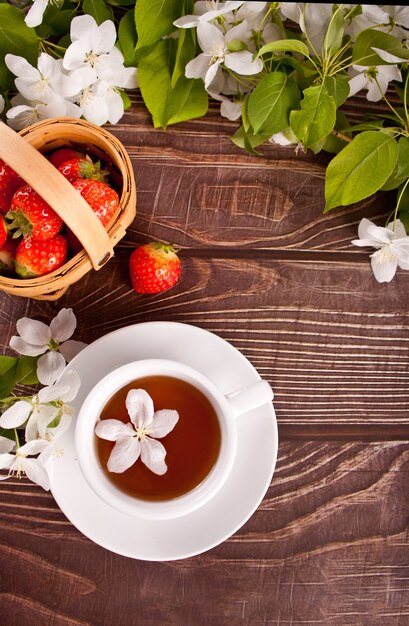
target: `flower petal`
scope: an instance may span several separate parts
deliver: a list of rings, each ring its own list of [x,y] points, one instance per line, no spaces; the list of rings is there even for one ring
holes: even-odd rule
[[[187,63],[185,70],[185,76],[188,78],[200,78],[204,79],[209,66],[210,57],[202,53]]]
[[[27,342],[19,336],[13,336],[10,340],[9,344],[11,348],[21,355],[30,356],[37,356],[44,353],[47,349],[47,345],[33,345]]]
[[[22,425],[28,418],[33,408],[31,403],[22,400],[17,402],[3,413],[0,417],[0,426],[7,429],[16,428]]]
[[[59,351],[65,359],[67,363],[71,361],[80,352],[88,345],[84,342],[75,340],[68,340],[59,346]]]
[[[65,402],[71,402],[76,396],[78,392],[81,385],[81,379],[78,373],[74,370],[70,369],[66,369],[60,377],[56,386],[60,386],[63,387],[60,392],[60,398]]]
[[[51,334],[52,338],[60,342],[65,341],[70,338],[73,334],[77,325],[76,317],[71,308],[64,308],[59,311],[56,317],[54,317],[50,324]]]
[[[38,459],[29,459],[25,458],[23,462],[23,469],[29,479],[33,482],[37,484],[47,491],[50,489],[50,485],[49,476],[45,468]]]
[[[214,25],[207,22],[199,22],[197,29],[197,36],[200,47],[205,52],[211,53],[212,55],[221,56],[221,51],[226,48],[224,37],[222,32]]]
[[[36,455],[40,453],[44,450],[50,445],[51,445],[49,441],[42,439],[36,439],[26,443],[18,449],[18,454],[23,456]]]
[[[44,385],[52,385],[57,379],[63,371],[66,365],[64,357],[57,351],[53,350],[48,352],[40,357],[37,363],[37,376],[40,382]]]
[[[48,325],[40,321],[31,319],[26,317],[23,317],[17,321],[16,326],[18,332],[22,339],[28,343],[38,346],[47,346],[51,338],[51,331]]]
[[[64,432],[70,427],[72,420],[72,416],[65,413],[62,416],[57,426],[49,429],[47,434],[52,437],[53,441],[61,437]]]
[[[2,454],[0,454],[0,469],[7,469],[11,467],[11,466],[15,460],[15,455],[6,453]],[[4,480],[8,476],[2,477],[4,476],[0,477],[0,480]]]
[[[253,60],[253,56],[251,52],[246,50],[244,50],[237,52],[233,52],[226,55],[224,62],[226,67],[241,75],[253,75],[258,73],[262,70],[263,66],[261,59],[257,59]]]
[[[390,282],[395,275],[398,263],[397,259],[385,260],[382,249],[377,251],[371,255],[371,266],[375,277],[377,281],[381,283],[386,282]]]
[[[55,418],[57,418],[59,411],[57,407],[47,405],[43,405],[38,412],[37,417],[37,428],[38,434],[42,439],[46,438],[47,429],[50,423],[52,423]],[[31,436],[31,429],[28,430],[28,437],[27,434],[27,428],[26,431],[26,441],[33,440]]]
[[[6,437],[2,436],[0,436],[0,453],[7,453],[11,451],[14,447],[16,443],[12,440]]]
[[[143,389],[131,389],[128,393],[126,399],[126,407],[131,420],[136,427],[144,428],[151,423],[154,413],[153,401],[149,394]]]
[[[175,410],[164,409],[155,412],[151,423],[149,426],[149,435],[155,438],[161,438],[167,435],[175,426],[179,419],[179,413]]]
[[[393,221],[388,224],[387,229],[392,231],[394,232],[396,237],[399,238],[404,238],[407,236],[405,227],[403,223],[402,223],[400,219],[396,219],[393,223]],[[409,242],[409,237],[408,240]]]
[[[163,475],[167,470],[167,466],[164,460],[166,455],[166,451],[163,445],[158,441],[148,437],[141,442],[141,460],[154,474]]]
[[[25,21],[26,25],[30,27],[34,27],[38,26],[42,23],[43,15],[48,4],[48,0],[34,0],[33,4],[25,17]]]
[[[106,419],[98,422],[95,427],[95,434],[99,437],[106,440],[112,441],[116,441],[123,438],[128,437],[132,438],[135,432],[130,423],[126,424],[119,420],[113,419]]]
[[[118,473],[123,472],[134,464],[139,457],[141,452],[141,445],[136,437],[126,437],[117,441],[109,457],[107,465],[108,471]]]

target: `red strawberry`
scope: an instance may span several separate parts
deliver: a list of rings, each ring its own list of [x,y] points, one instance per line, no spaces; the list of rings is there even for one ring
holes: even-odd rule
[[[81,194],[86,201],[91,207],[104,226],[107,226],[117,211],[119,204],[118,194],[104,182],[92,180],[79,179],[74,181],[73,185]]]
[[[54,238],[43,241],[34,239],[22,239],[17,247],[15,263],[16,265],[16,273],[23,278],[27,278],[41,276],[49,273],[59,268],[66,261],[68,248],[66,239],[60,235],[56,235]]]
[[[1,214],[0,217],[0,248],[2,248],[3,244],[6,242],[8,234],[8,230],[3,216]]]
[[[78,151],[71,148],[60,148],[51,153],[48,157],[48,160],[57,168],[65,162],[71,159],[84,157],[84,154]]]
[[[15,260],[15,256],[18,242],[10,238],[0,247],[0,275],[12,275],[14,272]]]
[[[6,215],[6,219],[10,221],[9,230],[14,230],[13,237],[17,237],[21,235],[25,237],[32,237],[36,239],[44,240],[52,238],[60,231],[63,225],[63,221],[57,214],[41,197],[38,193],[27,184],[15,192],[13,196],[10,209]]]
[[[101,170],[101,164],[99,161],[95,163],[88,156],[80,158],[74,158],[66,161],[58,167],[59,171],[72,183],[78,179],[83,179],[96,180],[105,182],[109,172],[106,170]]]
[[[20,187],[25,184],[18,174],[4,162],[0,160],[0,213],[6,213],[9,209],[14,192]]]
[[[134,250],[131,255],[129,263],[130,275],[133,288],[137,293],[159,293],[168,289],[175,285],[178,281],[180,277],[181,267],[180,261],[172,245],[159,242],[153,242],[143,245]]]

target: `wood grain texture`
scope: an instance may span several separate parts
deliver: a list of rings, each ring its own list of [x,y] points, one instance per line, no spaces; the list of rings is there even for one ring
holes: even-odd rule
[[[116,250],[116,255],[101,271],[88,273],[57,302],[34,301],[0,293],[0,346],[3,353],[13,354],[7,346],[18,318],[28,316],[49,322],[62,306],[73,307],[79,322],[74,338],[89,342],[126,325],[155,320],[185,322],[215,332],[241,350],[274,388],[280,440],[278,464],[270,487],[259,509],[238,532],[218,547],[197,557],[170,563],[148,563],[120,557],[92,543],[71,525],[50,495],[28,481],[11,478],[0,483],[0,621],[8,626],[116,625],[268,626],[406,626],[409,622],[409,543],[408,539],[409,403],[408,395],[409,363],[409,273],[399,270],[392,284],[380,285],[373,278],[366,251],[350,245],[363,215],[380,222],[393,206],[392,194],[380,194],[354,206],[322,215],[324,172],[329,155],[295,154],[292,148],[263,145],[261,157],[245,155],[227,139],[238,125],[222,119],[215,104],[206,117],[163,130],[154,130],[139,98],[133,98],[133,105],[118,125],[109,129],[124,143],[131,156],[138,187],[137,217]],[[149,239],[165,239],[179,245],[183,268],[181,280],[175,288],[158,296],[138,296],[132,291],[128,274],[128,259],[135,246]]]
[[[68,523],[49,495],[25,480],[2,483],[0,511],[2,521],[0,547],[1,579],[0,614],[6,624],[93,624],[194,625],[244,624],[249,626],[311,624],[404,626],[409,620],[409,606],[407,602],[409,547],[407,525],[409,506],[407,491],[409,463],[408,442],[338,443],[306,442],[282,442],[275,476],[262,504],[249,521],[232,537],[221,545],[197,557],[169,563],[148,563],[119,557],[89,542]]]

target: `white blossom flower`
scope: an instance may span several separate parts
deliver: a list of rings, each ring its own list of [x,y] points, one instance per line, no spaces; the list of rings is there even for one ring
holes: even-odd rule
[[[244,4],[244,0],[238,1],[219,2],[218,0],[210,0],[202,1],[200,0],[195,3],[194,7],[195,15],[186,15],[173,22],[174,25],[180,28],[190,28],[195,27],[200,23],[205,22],[209,22],[219,17],[224,16]]]
[[[409,270],[409,236],[406,235],[405,227],[399,219],[394,222],[389,224],[386,228],[377,226],[367,218],[363,218],[359,224],[358,233],[359,239],[351,241],[354,245],[362,247],[375,247],[377,251],[371,255],[371,264],[374,275],[378,282],[390,282],[395,275],[397,267],[405,270]]]
[[[74,18],[71,23],[70,34],[72,43],[67,49],[64,55],[63,62],[64,69],[71,70],[80,68],[85,66],[94,70],[96,80],[97,74],[98,66],[104,58],[114,48],[116,40],[116,29],[113,21],[109,20],[104,21],[100,26],[91,15],[82,15]]]
[[[37,362],[37,375],[40,382],[46,385],[53,384],[63,370],[66,364],[87,345],[81,341],[69,340],[76,328],[76,318],[71,308],[63,308],[53,319],[49,325],[37,320],[33,320],[25,317],[18,320],[16,326],[19,336],[13,336],[10,341],[10,347],[20,354],[28,356],[35,356],[42,355]]]
[[[234,40],[238,40],[243,41],[248,34],[248,27],[245,20],[228,31],[225,35],[215,26],[206,22],[199,23],[197,30],[199,44],[203,52],[193,59],[186,65],[185,74],[187,78],[203,78],[206,90],[215,77],[219,68],[222,63],[229,69],[241,75],[253,75],[258,73],[262,70],[263,64],[260,59],[253,59],[252,53],[248,50],[243,50],[235,52],[230,52],[228,48],[228,43]]]
[[[46,440],[51,441],[60,436],[70,426],[72,410],[68,403],[76,397],[80,384],[80,378],[76,371],[66,370],[62,375],[57,383],[40,389],[38,393],[27,399],[18,400],[0,416],[0,426],[7,429],[19,428],[25,424],[25,436],[27,442],[39,437]],[[55,425],[49,426],[55,422]]]
[[[353,65],[349,71],[352,76],[349,80],[350,91],[349,96],[353,96],[363,89],[367,89],[367,100],[373,102],[379,101],[387,90],[389,82],[393,80],[400,81],[402,80],[401,72],[396,65],[381,65],[370,67],[357,65]]]
[[[3,112],[5,106],[5,102],[4,98],[0,93],[0,113],[2,113],[2,110]]]
[[[81,110],[77,105],[59,96],[55,95],[48,103],[33,103],[24,99],[19,96],[11,100],[13,105],[7,112],[7,122],[10,127],[16,130],[20,130],[38,122],[39,121],[53,117],[64,116],[68,116],[77,118],[81,116]]]
[[[93,78],[94,73],[91,68],[85,68],[81,75],[75,74],[71,76],[64,72],[63,63],[61,59],[55,59],[48,54],[44,52],[38,56],[37,68],[34,67],[23,57],[12,54],[6,54],[5,58],[5,62],[9,70],[16,75],[15,85],[21,95],[29,101],[41,102],[45,104],[51,101],[56,96],[73,96],[86,84]]]
[[[144,389],[132,389],[127,393],[126,406],[131,422],[126,423],[115,419],[108,419],[100,421],[96,424],[95,433],[101,438],[116,442],[109,457],[107,467],[110,472],[120,473],[132,466],[140,456],[142,462],[154,473],[161,475],[167,471],[167,466],[165,462],[166,451],[164,447],[156,438],[161,438],[167,435],[175,426],[179,418],[177,411],[165,409],[154,412],[153,400]]]
[[[43,464],[43,459],[42,455],[51,444],[47,441],[39,439],[29,442],[18,448],[14,455],[9,452],[0,453],[0,469],[9,469],[8,475],[0,476],[0,480],[4,480],[11,475],[16,475],[19,479],[24,473],[31,480],[38,484],[46,490],[50,489],[49,476],[47,469]],[[35,455],[39,455],[37,458],[31,458]]]

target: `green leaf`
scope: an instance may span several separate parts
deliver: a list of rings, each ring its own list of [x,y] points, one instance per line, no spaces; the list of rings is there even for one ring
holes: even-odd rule
[[[398,158],[394,170],[382,187],[382,190],[388,191],[396,188],[403,184],[409,176],[409,138],[405,137],[401,137],[398,142]]]
[[[107,6],[104,0],[83,0],[83,12],[90,15],[94,18],[98,25],[102,24],[104,21],[113,19],[113,12],[111,8]]]
[[[347,100],[350,90],[348,77],[345,76],[338,75],[334,77],[326,76],[324,79],[323,83],[326,89],[330,96],[334,98],[336,107],[338,108]]]
[[[24,21],[24,13],[17,8],[8,4],[0,4],[0,68],[1,86],[6,89],[12,88],[14,81],[14,76],[10,73],[5,64],[4,59],[6,54],[9,53],[25,57],[32,65],[37,65],[38,54],[39,50],[39,40],[34,29],[27,26]]]
[[[129,10],[122,18],[119,24],[118,31],[118,39],[121,50],[124,57],[124,62],[125,66],[132,67],[136,65],[136,52],[137,36],[134,18],[134,10]]]
[[[193,119],[204,116],[207,112],[208,108],[208,95],[201,80],[191,80],[191,87],[188,96],[185,101],[182,108],[168,121],[168,125],[182,122],[191,119]]]
[[[275,41],[265,44],[259,51],[256,57],[259,57],[266,53],[275,52],[294,52],[299,53],[307,57],[309,56],[308,48],[306,44],[298,40],[294,39],[287,39],[283,40]]]
[[[4,356],[0,356],[0,399],[9,396],[16,384],[16,373],[18,361],[18,358],[14,357]]]
[[[180,76],[184,76],[187,63],[194,58],[196,51],[196,42],[194,29],[180,29],[173,72],[171,82],[172,88],[174,88]]]
[[[378,48],[404,59],[409,59],[409,50],[402,45],[397,38],[387,33],[372,29],[366,29],[359,34],[353,47],[352,60],[353,63],[365,66],[372,66],[383,65],[387,62],[382,60],[377,53],[373,51],[373,47]]]
[[[290,111],[299,106],[300,98],[300,92],[294,80],[288,77],[285,73],[277,71],[267,75],[261,80],[251,94],[248,100],[248,109],[247,109],[249,121],[255,134],[258,134],[270,136],[288,127]]]
[[[139,84],[144,101],[152,116],[155,129],[159,127],[165,128],[168,124],[204,115],[207,110],[207,97],[202,80],[187,79],[181,75],[173,88],[171,82],[171,74],[177,41],[173,39],[166,39],[159,42],[151,53],[140,60],[139,65],[138,78]]]
[[[292,111],[290,115],[290,125],[294,133],[303,143],[305,147],[309,147],[318,142],[328,135],[333,130],[336,119],[336,105],[334,97],[330,95],[324,85],[322,85],[306,88],[303,93],[304,97],[301,103],[301,109],[297,111]]]
[[[343,9],[338,7],[332,15],[323,43],[323,51],[325,56],[333,54],[338,51],[342,44],[345,22],[343,11]]]
[[[39,382],[36,371],[37,369],[37,362],[39,357],[24,356],[20,356],[18,360],[16,371],[16,384],[33,385],[38,384]]]
[[[182,3],[178,0],[137,0],[135,8],[135,17],[138,39],[137,48],[153,44],[177,29],[172,23],[181,16],[181,7]]]
[[[409,178],[409,137],[401,137],[398,142],[399,154],[398,152],[397,171],[397,177],[402,178]]]
[[[107,4],[111,5],[115,7],[123,7],[128,6],[135,5],[135,0],[106,0]]]
[[[352,204],[370,196],[382,187],[394,169],[398,156],[398,145],[394,137],[380,131],[366,131],[356,136],[329,164],[326,171],[325,192],[326,203],[325,212],[337,206]]]

